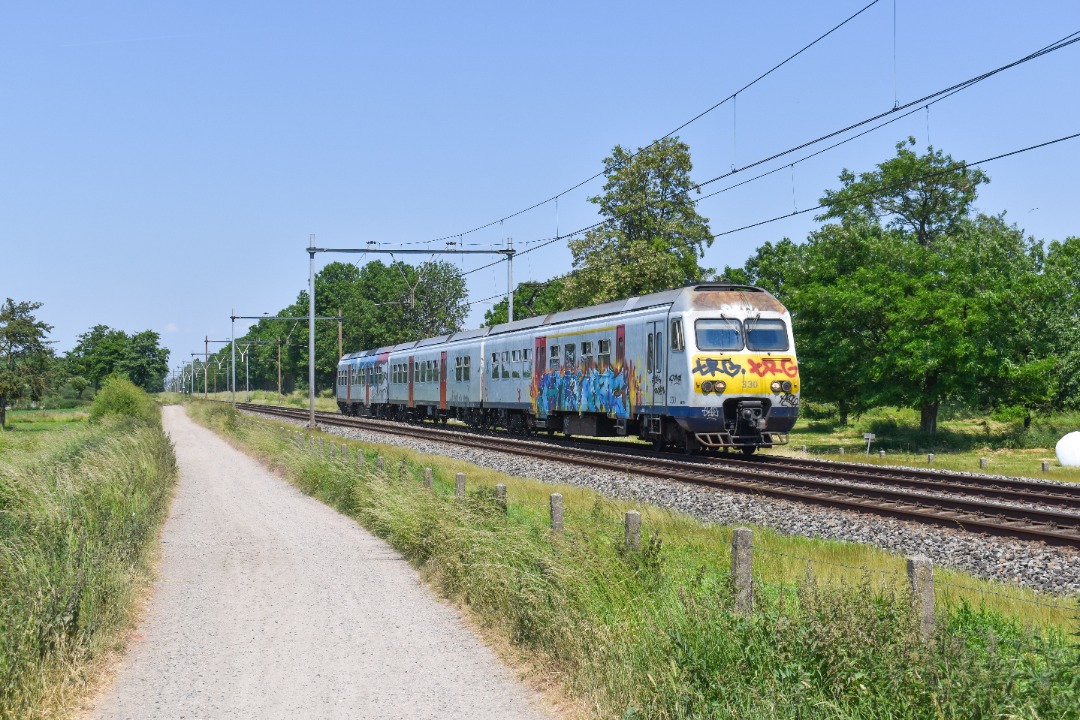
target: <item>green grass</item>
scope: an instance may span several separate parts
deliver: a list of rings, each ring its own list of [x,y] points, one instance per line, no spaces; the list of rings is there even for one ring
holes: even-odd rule
[[[0,441],[0,584],[0,718],[63,717],[69,715],[92,687],[105,657],[121,645],[121,639],[132,620],[136,600],[149,578],[149,562],[175,477],[175,462],[170,442],[161,429],[157,416],[147,420],[104,411],[96,422],[54,423],[54,432],[7,432]]]
[[[590,716],[656,718],[1073,717],[1080,700],[1077,648],[1070,646],[1076,603],[946,572],[937,577],[974,588],[940,595],[938,631],[929,643],[920,640],[910,608],[901,558],[863,546],[785,537],[755,528],[755,612],[745,617],[735,612],[729,574],[731,528],[713,527],[658,508],[643,507],[644,544],[638,552],[624,547],[621,534],[622,515],[630,504],[609,501],[586,489],[512,478],[454,461],[387,446],[363,446],[364,465],[357,467],[355,444],[346,459],[330,459],[280,438],[275,424],[234,413],[230,407],[194,403],[188,411],[276,467],[302,489],[355,518],[411,559],[442,594],[463,604],[478,622],[527,654],[546,677],[554,677]],[[552,490],[564,494],[567,533],[556,537],[547,528],[547,501]],[[453,500],[453,475],[466,471],[470,490],[465,501]],[[495,483],[506,483],[511,504],[504,515],[492,489]],[[435,468],[435,492],[424,491],[420,481],[423,466]],[[373,467],[378,453],[387,457],[385,473]],[[1026,600],[1061,606],[1049,609]]]

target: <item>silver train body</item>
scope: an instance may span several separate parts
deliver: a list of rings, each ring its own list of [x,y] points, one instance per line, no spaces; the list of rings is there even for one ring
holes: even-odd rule
[[[634,435],[656,444],[685,450],[737,448],[749,454],[758,448],[787,443],[799,409],[799,375],[789,312],[774,296],[758,288],[717,284],[699,284],[654,294],[346,355],[339,362],[336,384],[337,403],[343,414],[445,422],[452,417],[478,427],[502,427],[521,432],[543,431],[592,436]]]

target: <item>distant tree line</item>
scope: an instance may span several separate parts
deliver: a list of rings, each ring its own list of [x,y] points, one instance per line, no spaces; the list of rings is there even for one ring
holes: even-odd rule
[[[43,305],[39,302],[28,301],[18,302],[8,298],[0,308],[0,427],[6,425],[6,408],[20,400],[40,402],[68,386],[79,400],[91,385],[96,391],[107,376],[122,375],[149,392],[161,391],[168,368],[169,351],[161,346],[159,333],[149,330],[131,335],[100,324],[80,336],[78,344],[63,357],[58,357],[47,338],[53,327],[37,318],[36,313]]]

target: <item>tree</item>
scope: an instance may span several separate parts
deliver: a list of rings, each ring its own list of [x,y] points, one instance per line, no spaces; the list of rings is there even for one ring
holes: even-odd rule
[[[1073,409],[1080,409],[1080,237],[1070,237],[1063,241],[1054,241],[1050,243],[1046,254],[1041,303],[1046,310],[1045,323],[1045,336],[1059,362],[1056,372],[1056,404]]]
[[[565,292],[565,279],[557,277],[545,282],[533,282],[521,283],[514,289],[514,302],[515,320],[547,314],[565,309],[563,296]],[[508,321],[508,302],[504,297],[485,313],[484,325],[488,327]]]
[[[565,278],[567,307],[594,304],[667,289],[699,281],[713,271],[701,268],[698,261],[713,241],[707,219],[697,213],[690,193],[697,188],[689,178],[692,167],[688,146],[672,136],[631,154],[619,145],[604,162],[604,194],[590,199],[598,208],[604,224],[569,242],[575,271]]]
[[[147,392],[161,392],[164,388],[164,377],[168,372],[169,350],[160,346],[160,334],[151,330],[146,330],[127,337],[123,359],[117,369],[129,378],[133,383]]]
[[[133,335],[99,324],[79,336],[75,348],[68,352],[66,359],[69,373],[74,376],[81,376],[93,384],[96,392],[107,377],[116,374],[124,375],[135,384],[148,392],[157,392],[163,389],[164,376],[168,373],[169,350],[160,346],[160,335],[155,331],[147,330]]]
[[[29,392],[39,397],[43,394],[49,371],[52,352],[44,340],[53,327],[36,319],[33,313],[43,304],[36,302],[15,302],[8,297],[0,309],[0,390],[0,427],[6,426],[6,409],[9,401]]]
[[[445,261],[430,261],[414,266],[401,262],[386,265],[375,260],[361,268],[341,262],[327,264],[315,277],[316,315],[337,315],[339,310],[343,312],[343,349],[345,353],[374,348],[460,331],[467,313],[465,281],[459,269]],[[334,377],[338,360],[337,324],[316,322],[316,382],[324,386]],[[305,330],[300,343],[295,332],[283,364],[294,378],[307,380],[308,349]],[[280,312],[279,316],[306,316],[308,312],[308,294],[301,290],[296,303]],[[258,333],[284,333],[284,328],[268,329],[260,322]],[[244,339],[256,337],[250,331]]]
[[[841,190],[827,191],[820,203],[827,208],[818,219],[852,219],[857,217],[901,231],[904,236],[912,236],[924,247],[930,246],[939,238],[955,234],[977,196],[977,186],[990,181],[984,173],[929,147],[926,154],[920,156],[910,149],[916,145],[915,137],[909,137],[907,142],[896,143],[897,156],[877,166],[877,170],[856,175],[846,169],[840,174]]]
[[[94,387],[95,391],[99,390],[104,379],[115,372],[124,360],[127,348],[127,334],[103,324],[98,324],[79,336],[76,346],[66,354],[71,373],[86,377]]]

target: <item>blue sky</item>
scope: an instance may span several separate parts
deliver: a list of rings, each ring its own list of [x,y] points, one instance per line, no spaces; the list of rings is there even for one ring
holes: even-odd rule
[[[60,352],[72,348],[77,335],[98,322],[129,331],[158,330],[177,364],[202,346],[202,336],[228,337],[231,310],[246,315],[278,310],[307,285],[307,237],[314,232],[319,246],[356,247],[375,240],[387,248],[460,233],[553,196],[596,173],[615,144],[638,148],[710,107],[869,2],[688,3],[558,2],[542,3],[429,3],[11,2],[0,7],[0,296],[39,301]],[[705,180],[1003,65],[1080,29],[1080,2],[1030,2],[882,0],[855,20],[767,78],[679,133],[691,146],[695,180]],[[910,135],[969,162],[1080,131],[1080,43],[1001,74],[844,146],[787,167],[819,145],[709,187],[715,190],[764,169],[785,168],[766,178],[700,202],[716,233],[814,205],[844,167],[861,172],[891,156],[896,142]],[[993,182],[982,190],[978,210],[1006,215],[1031,235],[1047,240],[1080,234],[1077,209],[1080,139],[986,165]],[[593,223],[599,180],[531,212],[462,238],[476,248],[498,246],[511,236],[518,247]],[[787,236],[800,241],[815,225],[811,213],[718,238],[703,260],[706,266],[740,265],[761,243]],[[514,281],[541,280],[569,269],[570,254],[561,242],[517,259]],[[468,275],[471,299],[505,291],[504,265]],[[467,270],[489,262],[482,256],[450,258]],[[377,256],[320,256],[320,264],[337,259],[365,262]],[[468,324],[479,325],[487,305],[476,304]]]

